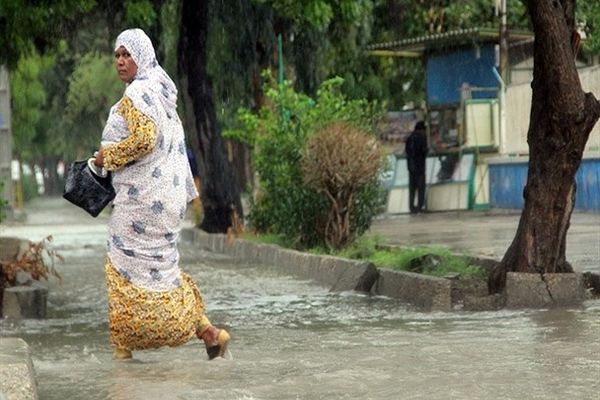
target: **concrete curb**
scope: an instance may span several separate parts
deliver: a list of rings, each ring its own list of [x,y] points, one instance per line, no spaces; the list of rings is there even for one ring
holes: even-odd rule
[[[189,243],[200,249],[241,259],[248,259],[270,266],[276,267],[279,272],[302,279],[308,279],[335,292],[351,290],[396,298],[424,311],[449,311],[455,308],[470,311],[497,310],[503,308],[539,308],[580,306],[588,296],[586,291],[600,290],[600,278],[592,274],[545,274],[543,280],[539,274],[508,273],[506,290],[501,294],[482,296],[467,295],[464,299],[453,298],[453,292],[456,288],[452,279],[434,277],[415,273],[379,268],[368,262],[309,254],[283,248],[276,245],[258,243],[242,239],[229,239],[223,234],[209,234],[197,228],[188,228],[181,231],[181,240]],[[470,261],[490,271],[497,263],[496,260],[478,257]]]
[[[0,338],[0,398],[5,398],[8,400],[37,400],[38,398],[33,366],[28,345],[25,341],[19,338]]]
[[[586,294],[583,275],[580,273],[548,273],[544,274],[530,273],[522,273],[508,272],[506,280],[506,308],[537,308],[575,306],[580,304],[586,299]]]
[[[241,239],[228,240],[224,234],[210,234],[195,228],[182,229],[180,237],[182,241],[192,244],[202,250],[223,254],[236,258],[252,260],[277,267],[280,272],[302,279],[309,279],[322,286],[329,287],[331,291],[339,292],[351,290],[396,298],[424,310],[449,311],[452,307],[452,284],[450,280],[413,273],[376,268],[372,263],[329,256],[322,256],[304,253],[279,247],[275,245],[263,244]]]
[[[429,276],[416,273],[398,271],[383,269],[379,269],[379,277],[372,290],[372,294],[382,295],[395,298],[424,310],[439,311],[449,311],[452,307],[452,282],[448,279]]]

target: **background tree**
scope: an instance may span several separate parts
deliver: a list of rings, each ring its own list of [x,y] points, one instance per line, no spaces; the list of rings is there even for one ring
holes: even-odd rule
[[[178,49],[178,65],[181,93],[186,104],[186,116],[188,123],[195,133],[190,136],[190,144],[196,157],[201,184],[201,197],[204,215],[200,228],[211,233],[219,232],[223,233],[236,222],[236,218],[243,218],[240,191],[231,165],[226,156],[223,141],[217,121],[210,77],[207,72],[207,42],[208,26],[210,20],[208,2],[198,2],[190,0],[183,0],[181,12],[181,28]]]
[[[10,81],[12,96],[12,121],[14,137],[13,142],[13,147],[16,153],[20,168],[20,175],[23,176],[23,165],[27,164],[33,174],[35,170],[35,160],[40,149],[37,144],[40,140],[38,127],[46,100],[46,93],[42,84],[39,79],[40,74],[47,60],[32,51],[30,56],[20,58],[16,68],[10,76]]]
[[[576,0],[531,0],[527,2],[535,34],[534,54],[533,95],[528,134],[529,154],[529,165],[527,181],[524,191],[524,206],[515,238],[498,266],[490,277],[489,286],[491,292],[498,292],[504,288],[507,271],[538,273],[542,276],[546,273],[574,272],[566,259],[566,237],[575,203],[576,188],[575,175],[581,161],[585,145],[592,129],[600,116],[600,104],[592,93],[583,93],[575,62],[579,44],[575,21]]]
[[[0,49],[0,64],[7,64],[11,69],[23,55],[29,54],[35,49],[42,52],[54,46],[67,32],[71,32],[78,18],[92,9],[95,4],[95,0],[58,0],[50,2],[46,1],[34,2],[23,0],[0,0]]]
[[[69,79],[69,88],[66,101],[65,116],[62,126],[64,131],[64,141],[77,144],[69,147],[64,155],[79,159],[91,156],[98,147],[101,133],[107,118],[109,109],[120,97],[124,88],[114,70],[112,54],[101,54],[97,52],[89,52],[79,59]]]

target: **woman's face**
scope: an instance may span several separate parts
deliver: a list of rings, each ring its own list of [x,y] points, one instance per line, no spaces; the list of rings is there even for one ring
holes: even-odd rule
[[[119,76],[122,81],[126,83],[130,83],[133,80],[137,73],[137,66],[134,61],[129,52],[125,47],[121,46],[115,52],[115,66]]]

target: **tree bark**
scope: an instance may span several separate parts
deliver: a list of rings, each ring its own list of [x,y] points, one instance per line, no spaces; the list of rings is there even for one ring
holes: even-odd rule
[[[515,238],[500,263],[489,277],[488,286],[490,293],[497,293],[504,289],[508,271],[534,273],[551,273],[574,272],[566,258],[566,238],[575,201],[576,188],[575,175],[580,164],[589,134],[600,116],[600,104],[591,93],[583,93],[575,63],[578,43],[574,16],[575,0],[528,0],[528,9],[535,32],[532,106],[528,131],[529,159],[528,177],[524,191],[524,206]]]
[[[243,218],[240,192],[232,167],[227,158],[222,137],[217,123],[210,79],[207,72],[207,41],[209,17],[208,1],[183,0],[181,14],[181,28],[178,49],[178,68],[180,73],[181,91],[187,106],[186,113],[191,118],[196,131],[196,135],[190,135],[190,144],[196,157],[201,183],[201,197],[204,216],[199,228],[212,233],[225,233],[234,223],[236,218]]]
[[[61,194],[63,189],[61,182],[60,182],[57,170],[58,160],[56,157],[45,157],[43,161],[44,193],[45,195],[50,196],[56,196]]]

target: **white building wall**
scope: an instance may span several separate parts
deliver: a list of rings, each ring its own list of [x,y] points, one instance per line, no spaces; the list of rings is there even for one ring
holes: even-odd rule
[[[527,133],[529,124],[532,94],[530,82],[508,86],[505,97],[506,125],[506,142],[504,145],[505,155],[528,154]],[[594,66],[580,69],[580,77],[583,89],[587,92],[591,92],[598,98],[600,98],[600,66]],[[592,132],[587,144],[586,149],[585,156],[596,156],[600,155],[600,123],[597,123]]]

